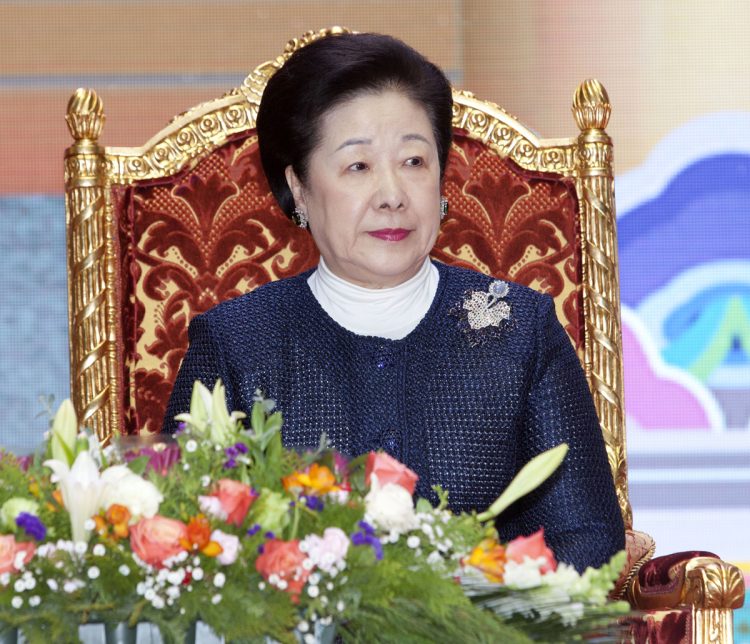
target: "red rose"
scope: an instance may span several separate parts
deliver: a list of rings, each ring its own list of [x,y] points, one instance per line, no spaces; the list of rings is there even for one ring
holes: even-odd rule
[[[378,452],[370,452],[367,460],[365,472],[365,481],[366,485],[370,485],[370,479],[372,474],[376,474],[378,482],[381,487],[389,483],[394,483],[408,490],[413,496],[418,477],[416,474],[397,460],[386,453]]]
[[[130,528],[130,542],[133,552],[143,561],[153,566],[159,567],[163,566],[165,560],[172,558],[184,550],[180,540],[187,540],[188,536],[187,526],[180,521],[156,515],[152,518],[143,518],[135,525]]]
[[[552,551],[546,544],[544,540],[544,529],[540,528],[538,531],[528,537],[524,537],[520,536],[508,543],[506,547],[506,555],[508,560],[512,560],[518,563],[522,563],[525,557],[536,559],[543,557],[546,561],[540,569],[541,575],[555,570],[557,566],[556,560]]]
[[[272,575],[276,575],[280,581],[287,582],[284,590],[292,595],[292,601],[296,603],[301,592],[311,572],[303,567],[302,563],[308,557],[299,550],[299,540],[283,541],[276,539],[271,539],[265,543],[262,554],[256,559],[255,566],[257,571],[268,581]],[[274,585],[278,586],[278,581]]]
[[[245,484],[229,479],[221,479],[218,483],[218,488],[215,495],[218,498],[222,508],[227,515],[227,522],[240,527],[246,516],[251,505],[258,496],[251,487]]]
[[[30,542],[16,542],[14,535],[4,535],[0,537],[0,573],[13,573],[19,571],[15,564],[18,553],[24,553],[23,560],[24,566],[33,558],[36,548],[34,544]]]

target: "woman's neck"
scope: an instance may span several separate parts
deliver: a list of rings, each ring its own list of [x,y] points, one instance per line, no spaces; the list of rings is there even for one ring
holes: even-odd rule
[[[333,274],[322,257],[317,269],[308,279],[308,284],[314,296],[326,313],[341,326],[359,335],[375,336],[391,339],[402,339],[416,327],[427,312],[435,296],[439,279],[437,269],[427,257],[416,275],[399,285],[382,289],[371,289],[353,284]]]

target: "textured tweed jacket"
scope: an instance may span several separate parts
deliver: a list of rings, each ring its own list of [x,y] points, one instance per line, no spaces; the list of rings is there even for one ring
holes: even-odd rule
[[[306,283],[310,273],[268,284],[193,319],[189,329],[190,344],[170,399],[164,431],[175,431],[174,415],[188,410],[193,382],[198,379],[211,388],[219,377],[226,385],[229,410],[251,411],[255,389],[276,400],[284,416],[283,441],[286,446],[317,448],[323,431],[334,447],[351,456],[382,448],[419,474],[417,494],[436,502],[431,486],[437,484],[449,491],[452,510],[485,510],[525,462],[544,450],[565,441],[571,448],[561,468],[538,490],[502,514],[497,526],[504,540],[544,527],[546,540],[560,559],[581,568],[600,564],[624,545],[624,530],[598,420],[578,358],[555,314],[552,298],[513,283],[502,300],[509,305],[509,319],[479,329],[464,305],[474,293],[487,293],[493,279],[476,272],[436,263],[440,283],[428,313],[411,333],[401,340],[359,336],[339,326],[320,306]],[[483,307],[473,309],[481,318]]]

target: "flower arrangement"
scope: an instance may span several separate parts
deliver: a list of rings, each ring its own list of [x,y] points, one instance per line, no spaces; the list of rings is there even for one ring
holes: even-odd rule
[[[44,453],[25,460],[4,453],[0,463],[0,630],[20,629],[30,643],[77,641],[78,625],[96,622],[133,626],[146,621],[158,627],[165,642],[180,642],[199,619],[227,641],[318,642],[335,633],[345,641],[486,641],[525,642],[553,632],[552,641],[560,641],[560,625],[571,640],[588,631],[600,629],[627,610],[626,604],[607,602],[607,595],[625,560],[622,552],[605,567],[580,574],[555,559],[540,533],[499,544],[493,522],[503,509],[544,481],[565,457],[566,445],[544,453],[528,464],[486,513],[453,515],[447,510],[448,493],[438,489],[439,507],[413,498],[417,475],[388,455],[371,453],[348,462],[322,440],[318,450],[301,453],[281,447],[282,418],[272,402],[258,395],[246,428],[244,414],[228,412],[221,382],[211,391],[196,382],[189,412],[177,418],[183,422],[174,442],[127,453],[116,443],[102,449],[94,437],[80,431],[70,401],[64,402],[55,416]]]

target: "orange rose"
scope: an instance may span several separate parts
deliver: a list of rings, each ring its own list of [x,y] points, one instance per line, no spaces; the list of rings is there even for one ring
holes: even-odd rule
[[[544,574],[555,570],[557,566],[557,562],[551,549],[546,544],[544,540],[544,528],[539,528],[541,529],[528,537],[524,537],[520,536],[508,543],[506,547],[506,552],[508,559],[519,563],[523,563],[525,556],[534,559],[543,558],[546,560],[540,569],[540,573]]]
[[[371,474],[375,474],[381,487],[389,483],[394,483],[406,489],[413,496],[418,477],[414,472],[394,458],[386,453],[380,452],[370,452],[367,460],[365,472],[365,481],[366,485],[370,485]]]
[[[311,572],[301,565],[307,556],[299,550],[299,540],[287,541],[275,539],[265,542],[262,554],[256,559],[255,568],[267,581],[273,574],[286,583],[285,591],[292,595],[292,601],[296,603],[299,601],[299,595]]]
[[[15,542],[15,535],[4,535],[0,537],[0,574],[7,573],[17,572],[18,570],[15,565],[16,557],[20,551],[24,553],[23,562],[25,566],[33,557],[36,549],[34,544],[30,542]]]
[[[187,526],[180,521],[171,519],[157,515],[152,518],[144,518],[130,528],[130,542],[132,550],[140,559],[149,564],[158,567],[162,567],[164,561],[175,556],[184,550],[181,541],[188,538]]]
[[[211,540],[211,528],[209,522],[204,516],[200,514],[191,518],[187,525],[187,537],[179,541],[185,550],[192,551],[200,551],[204,554],[210,557],[216,557],[224,551],[218,542]]]
[[[243,522],[251,505],[258,496],[251,487],[242,483],[229,479],[221,479],[218,483],[218,488],[215,494],[227,516],[227,522],[236,526],[240,526]]]
[[[112,504],[106,512],[106,518],[112,525],[115,538],[123,538],[128,536],[129,532],[128,524],[131,518],[131,514],[127,507],[119,504]]]
[[[462,563],[479,569],[489,581],[497,583],[502,583],[505,569],[506,556],[505,549],[495,539],[483,539],[478,546],[473,549],[468,558],[464,559]]]

